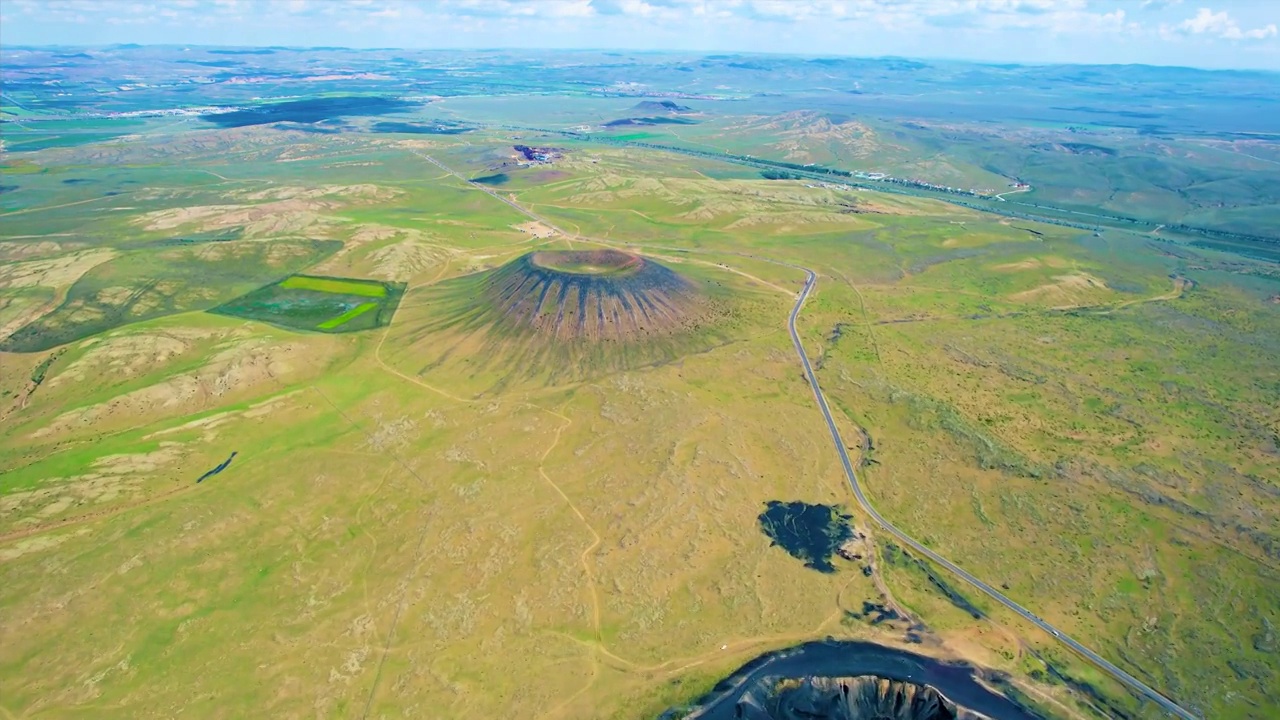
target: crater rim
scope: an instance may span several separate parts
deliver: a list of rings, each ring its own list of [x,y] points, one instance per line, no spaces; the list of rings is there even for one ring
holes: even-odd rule
[[[645,266],[645,260],[638,255],[614,249],[601,249],[599,250],[543,250],[530,253],[528,258],[531,265],[540,269],[565,275],[605,277],[636,274]]]

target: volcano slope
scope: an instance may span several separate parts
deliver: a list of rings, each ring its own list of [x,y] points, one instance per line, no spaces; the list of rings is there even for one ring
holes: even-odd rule
[[[464,387],[475,383],[477,391],[538,379],[549,384],[578,381],[603,373],[660,364],[731,341],[737,317],[725,289],[716,282],[693,279],[653,259],[613,249],[547,250],[527,253],[491,271],[452,280],[425,291],[415,305],[427,308],[420,321],[409,320],[395,343],[394,362],[417,374],[449,377],[461,372]]]

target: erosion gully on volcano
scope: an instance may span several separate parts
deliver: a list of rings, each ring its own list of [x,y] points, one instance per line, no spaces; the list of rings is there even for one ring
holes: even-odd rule
[[[682,331],[704,314],[704,298],[696,286],[672,270],[651,260],[614,249],[583,251],[541,251],[524,255],[495,272],[486,284],[484,291],[501,317],[499,322],[514,329],[523,329],[564,340],[624,341],[650,335]]]

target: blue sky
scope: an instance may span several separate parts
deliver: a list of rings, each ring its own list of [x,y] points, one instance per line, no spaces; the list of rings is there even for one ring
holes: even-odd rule
[[[1127,63],[1280,69],[1280,0],[0,0],[0,44],[90,44],[321,45],[444,48],[471,47],[573,48],[766,52],[866,56],[890,55],[1020,62]]]

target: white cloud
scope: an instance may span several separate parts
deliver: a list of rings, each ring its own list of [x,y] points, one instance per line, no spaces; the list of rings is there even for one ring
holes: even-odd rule
[[[299,44],[312,43],[417,47],[490,46],[507,41],[516,46],[647,48],[906,55],[1093,62],[1135,58],[1148,62],[1193,62],[1216,66],[1243,61],[1280,68],[1276,21],[1268,1],[1198,0],[1224,10],[1178,8],[1182,0],[1,0],[7,21],[46,41],[63,42],[70,38],[147,42]],[[109,32],[78,30],[76,26],[136,28]],[[142,30],[147,24],[164,30]]]
[[[594,15],[595,11],[590,0],[544,0],[536,6],[546,14],[553,17],[589,17]]]
[[[756,17],[771,19],[800,20],[822,11],[810,3],[800,3],[787,0],[755,0],[749,4],[750,10]]]
[[[1176,27],[1179,32],[1191,35],[1204,35],[1229,40],[1260,40],[1277,36],[1277,25],[1272,24],[1243,31],[1238,24],[1226,11],[1214,12],[1208,8],[1200,8],[1195,16],[1184,21]]]
[[[973,6],[976,10],[1002,12],[1042,13],[1054,11],[1077,10],[1087,6],[1086,0],[982,0]]]

